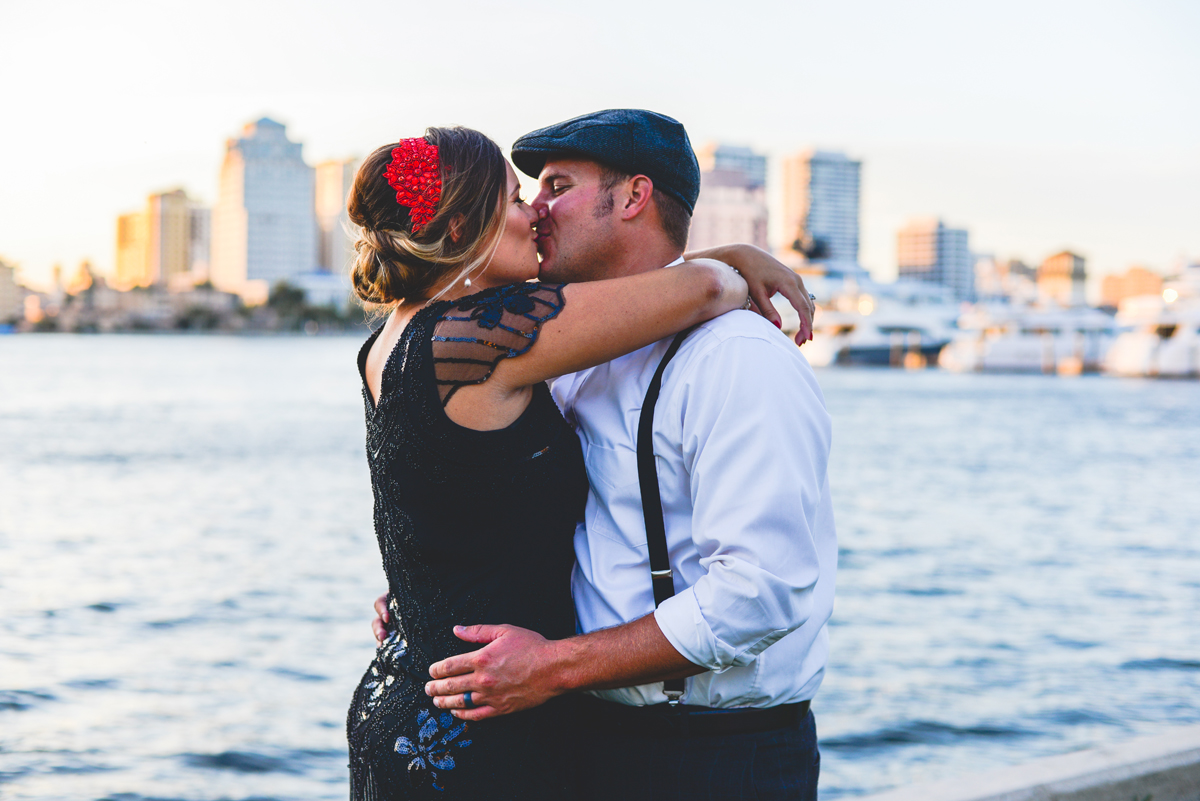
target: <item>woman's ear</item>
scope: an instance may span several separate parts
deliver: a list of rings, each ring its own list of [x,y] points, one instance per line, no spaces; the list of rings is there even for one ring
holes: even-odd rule
[[[454,244],[458,244],[462,237],[462,230],[465,220],[465,216],[460,214],[455,216],[450,220],[449,227],[449,236]]]

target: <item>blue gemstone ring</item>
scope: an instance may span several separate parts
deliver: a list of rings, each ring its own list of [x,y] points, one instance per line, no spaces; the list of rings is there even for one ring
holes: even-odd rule
[[[472,691],[465,691],[463,695],[464,699],[464,709],[472,709],[476,708],[476,704],[472,700]]]

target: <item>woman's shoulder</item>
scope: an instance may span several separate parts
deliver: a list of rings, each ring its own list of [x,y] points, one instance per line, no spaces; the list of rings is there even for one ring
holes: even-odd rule
[[[563,307],[563,285],[527,282],[495,287],[455,300],[432,305],[429,310],[433,325],[430,337],[436,379],[443,405],[463,386],[483,383],[491,376],[500,360],[525,354],[536,341],[542,324],[557,315]]]

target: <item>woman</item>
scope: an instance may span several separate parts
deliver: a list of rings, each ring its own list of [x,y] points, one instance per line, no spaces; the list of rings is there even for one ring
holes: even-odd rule
[[[387,321],[364,345],[359,357],[367,416],[367,447],[374,491],[376,529],[389,586],[390,632],[357,689],[348,716],[353,798],[561,799],[569,796],[572,719],[567,698],[499,719],[467,724],[434,707],[423,691],[430,664],[471,647],[453,636],[452,626],[465,621],[505,621],[557,640],[575,632],[569,584],[574,526],[582,514],[588,486],[579,441],[558,412],[544,380],[602,363],[747,303],[748,285],[734,269],[702,259],[621,279],[566,285],[527,283],[538,275],[534,211],[521,200],[516,175],[494,143],[474,130],[434,128],[421,137],[380,148],[361,165],[349,203],[349,216],[361,229],[352,281],[360,299],[390,309]]]

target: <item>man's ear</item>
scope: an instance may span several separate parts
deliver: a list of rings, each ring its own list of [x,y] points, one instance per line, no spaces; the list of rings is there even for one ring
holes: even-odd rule
[[[462,227],[465,221],[464,215],[460,214],[455,216],[450,220],[449,227],[449,235],[453,243],[458,244],[462,236]]]
[[[621,220],[630,220],[638,216],[649,205],[653,192],[654,186],[652,180],[644,175],[636,175],[627,181],[624,188],[623,199],[620,209]]]

